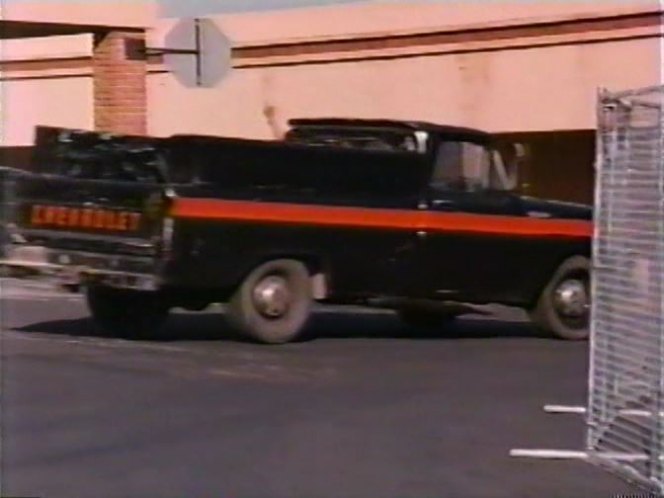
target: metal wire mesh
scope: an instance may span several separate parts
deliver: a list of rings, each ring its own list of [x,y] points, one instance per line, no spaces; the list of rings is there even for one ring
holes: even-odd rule
[[[662,109],[664,102],[664,86],[617,94],[600,93],[592,291],[593,295],[587,443],[591,461],[647,486],[657,492],[664,493],[664,397],[664,287],[664,170]]]

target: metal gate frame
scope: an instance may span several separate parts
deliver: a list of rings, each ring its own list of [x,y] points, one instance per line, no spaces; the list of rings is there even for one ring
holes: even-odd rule
[[[516,457],[552,459],[578,459],[597,465],[660,496],[664,496],[664,85],[614,93],[600,89],[597,102],[598,118],[593,247],[591,286],[592,297],[590,351],[587,406],[546,405],[543,410],[548,413],[585,415],[586,437],[584,451],[545,449],[512,449],[510,455]]]

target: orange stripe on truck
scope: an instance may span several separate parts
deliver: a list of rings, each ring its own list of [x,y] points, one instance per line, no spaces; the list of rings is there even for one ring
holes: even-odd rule
[[[449,232],[517,236],[590,238],[592,234],[592,222],[582,220],[546,219],[512,216],[392,209],[325,206],[284,203],[185,198],[178,198],[173,201],[170,213],[172,217],[185,219],[295,224],[357,228],[418,230],[437,232]]]

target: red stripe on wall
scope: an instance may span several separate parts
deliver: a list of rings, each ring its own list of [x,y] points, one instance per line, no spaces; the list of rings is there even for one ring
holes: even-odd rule
[[[520,236],[538,236],[590,238],[592,234],[592,224],[587,220],[539,219],[523,217],[390,209],[363,208],[240,201],[208,199],[179,198],[174,201],[171,210],[171,215],[177,218],[207,220],[261,222],[360,228],[420,230],[430,231]]]

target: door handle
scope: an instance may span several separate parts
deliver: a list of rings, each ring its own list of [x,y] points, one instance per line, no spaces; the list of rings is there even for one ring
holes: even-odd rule
[[[451,200],[447,199],[435,199],[430,203],[435,207],[450,207],[455,205],[455,202]]]

